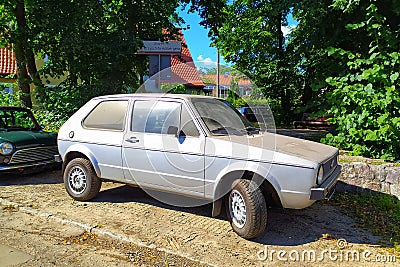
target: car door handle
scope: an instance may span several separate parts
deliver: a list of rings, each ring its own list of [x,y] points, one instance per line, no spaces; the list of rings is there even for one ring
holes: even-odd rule
[[[127,139],[124,140],[131,143],[138,143],[139,141],[140,140],[136,138],[138,137],[131,137]]]

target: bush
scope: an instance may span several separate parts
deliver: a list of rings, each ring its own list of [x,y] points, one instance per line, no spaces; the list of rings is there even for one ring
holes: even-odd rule
[[[335,89],[327,95],[331,107],[328,113],[333,115],[330,121],[336,128],[337,135],[328,134],[322,141],[346,150],[350,150],[352,154],[389,160],[400,159],[400,94],[399,90],[400,54],[398,50],[399,41],[385,23],[385,19],[378,14],[376,6],[371,4],[367,11],[367,20],[358,24],[347,25],[349,29],[365,28],[373,40],[370,44],[370,49],[367,55],[363,55],[338,48],[328,48],[328,55],[347,61],[347,70],[344,75],[337,77],[330,77],[325,81]]]
[[[61,115],[51,111],[42,108],[37,105],[35,105],[32,110],[39,124],[43,126],[45,131],[52,131],[57,132],[66,119],[61,117]],[[20,100],[21,90],[14,93],[9,93],[2,91],[0,94],[0,105],[5,106],[10,106],[23,107],[23,106]]]
[[[21,107],[22,105],[21,101],[20,100],[20,91],[18,91],[15,93],[9,93],[4,91],[0,91],[0,105],[5,106],[16,106]]]

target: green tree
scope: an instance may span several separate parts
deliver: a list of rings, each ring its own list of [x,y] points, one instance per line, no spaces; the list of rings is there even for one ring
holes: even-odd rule
[[[36,66],[33,45],[32,41],[34,37],[31,32],[27,19],[29,15],[29,8],[33,1],[27,0],[6,0],[0,4],[0,46],[15,50],[17,66],[18,85],[22,92],[20,95],[23,106],[32,107],[30,84],[34,84],[40,93],[43,86]]]
[[[341,75],[347,63],[327,56],[326,48],[331,47],[340,47],[354,53],[367,54],[372,38],[364,28],[349,30],[346,25],[362,20],[366,15],[370,0],[359,0],[355,1],[343,0],[286,0],[282,1],[266,0],[253,1],[247,0],[230,1],[220,12],[223,22],[219,28],[210,31],[214,36],[214,42],[226,59],[234,63],[236,68],[248,75],[263,91],[266,96],[279,100],[285,113],[289,113],[283,118],[288,122],[292,117],[288,116],[296,105],[299,111],[307,112],[327,111],[326,93],[333,89],[326,83],[326,77]],[[376,2],[379,15],[387,18],[386,22],[392,31],[399,30],[398,1],[394,0],[383,0]],[[282,28],[287,26],[287,17],[289,13],[297,20],[297,24],[288,35],[284,36]],[[338,6],[347,11],[342,11]]]
[[[64,85],[70,88],[79,88],[84,91],[91,91],[90,96],[108,93],[121,93],[127,88],[136,88],[138,84],[138,74],[142,74],[146,66],[143,62],[147,57],[137,55],[137,51],[142,45],[142,40],[164,40],[177,33],[172,23],[180,21],[175,10],[180,2],[174,0],[166,1],[98,1],[40,0],[41,4],[36,5],[32,21],[35,26],[33,30],[36,36],[41,36],[37,40],[37,47],[42,54],[47,56],[49,60],[43,70],[44,74],[52,76],[60,76],[68,74],[68,78]]]
[[[298,72],[292,64],[290,57],[286,50],[287,46],[283,32],[282,27],[287,25],[286,17],[290,10],[291,1],[271,1],[261,0],[257,1],[237,0],[223,8],[224,23],[215,34],[215,44],[220,50],[225,59],[234,63],[236,68],[248,76],[263,91],[266,96],[280,99],[286,118],[290,116],[293,100],[297,94],[296,89],[297,87],[295,78]]]
[[[177,9],[180,4],[191,4],[191,12],[199,12],[203,17],[203,25],[213,27],[219,18],[216,14],[219,6],[224,5],[224,1],[196,0],[186,0],[182,1],[172,0],[141,1],[127,0],[106,0],[102,1],[94,0],[82,1],[60,0],[4,0],[0,5],[0,46],[12,49],[16,52],[18,71],[18,83],[22,92],[21,99],[26,106],[32,107],[30,86],[33,82],[40,97],[36,103],[42,103],[45,108],[72,112],[90,98],[96,95],[124,92],[136,88],[147,69],[147,57],[138,55],[137,51],[142,45],[142,40],[165,40],[177,37],[178,30],[175,26],[184,23],[178,14]],[[68,78],[57,88],[44,88],[41,81],[50,78],[64,77]],[[38,71],[35,64],[35,57],[46,59],[46,64]]]
[[[329,47],[327,50],[329,55],[343,62],[346,67],[342,74],[327,78],[326,81],[334,90],[328,94],[328,101],[331,107],[329,111],[334,117],[330,120],[337,128],[337,135],[329,134],[324,141],[350,151],[355,154],[382,158],[392,160],[400,158],[400,93],[399,88],[400,82],[400,44],[398,31],[400,24],[394,25],[392,21],[388,23],[388,18],[380,13],[377,5],[371,2],[366,11],[366,18],[356,23],[348,24],[347,28],[352,31],[365,30],[370,38],[368,53],[353,52],[342,48]],[[352,6],[341,6],[345,11]]]
[[[299,80],[301,93],[301,103],[304,111],[313,112],[320,110],[325,104],[324,94],[320,90],[326,91],[326,77],[339,73],[343,68],[342,63],[326,56],[326,48],[330,46],[341,46],[353,50],[361,47],[362,42],[365,42],[365,34],[358,32],[349,32],[345,26],[358,18],[362,18],[365,8],[364,6],[350,12],[344,13],[339,10],[332,8],[332,0],[320,0],[316,1],[308,0],[296,1],[292,8],[292,15],[300,22],[291,32],[287,50],[292,52],[292,57],[296,67],[300,70]]]
[[[137,55],[137,51],[142,45],[142,40],[164,40],[176,37],[177,31],[174,25],[183,22],[175,10],[181,2],[175,0],[159,1],[108,0],[102,1],[93,0],[83,1],[57,0],[6,0],[0,6],[1,45],[15,50],[18,68],[18,83],[22,92],[21,96],[24,104],[31,107],[30,84],[34,83],[38,93],[45,96],[40,77],[62,77],[67,75],[67,80],[61,85],[68,90],[76,91],[77,97],[83,101],[95,95],[107,93],[117,93],[131,87],[136,88],[139,81],[138,77],[143,75],[146,69],[146,57]],[[35,63],[35,56],[47,59],[45,67],[38,72]]]

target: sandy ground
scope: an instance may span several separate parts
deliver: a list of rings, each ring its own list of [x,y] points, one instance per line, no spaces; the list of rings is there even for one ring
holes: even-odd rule
[[[304,210],[269,209],[267,229],[261,237],[250,241],[241,238],[234,233],[225,217],[211,218],[211,205],[193,208],[180,208],[164,204],[153,199],[140,189],[113,183],[103,183],[102,189],[98,196],[89,202],[77,202],[68,196],[62,183],[61,172],[57,170],[33,175],[20,176],[16,175],[0,175],[0,203],[2,207],[0,214],[0,266],[8,266],[10,255],[20,255],[20,262],[16,266],[200,266],[267,266],[271,265],[320,266],[351,266],[355,264],[366,266],[398,266],[398,261],[386,249],[376,246],[380,238],[358,228],[353,220],[326,202],[319,202]]]

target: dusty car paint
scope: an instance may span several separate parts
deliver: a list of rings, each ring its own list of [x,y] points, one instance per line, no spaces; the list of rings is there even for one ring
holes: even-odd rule
[[[74,186],[79,189],[80,184],[79,177],[76,183],[72,171],[77,171],[85,176],[83,161],[88,160],[98,178],[139,186],[148,189],[188,196],[201,201],[197,204],[213,203],[213,216],[219,215],[221,209],[222,201],[229,192],[235,191],[234,197],[242,201],[240,192],[231,189],[238,185],[238,181],[244,179],[254,181],[262,191],[269,204],[289,208],[300,209],[310,206],[317,200],[330,198],[333,193],[341,168],[337,161],[338,149],[333,147],[313,142],[247,128],[251,124],[232,108],[232,114],[222,114],[221,121],[231,116],[237,119],[239,124],[243,122],[243,126],[235,129],[230,126],[218,127],[218,122],[212,117],[212,105],[201,110],[193,103],[215,103],[220,106],[223,100],[203,96],[181,95],[129,94],[97,97],[91,100],[80,109],[61,127],[58,137],[58,148],[65,167],[70,173],[64,172],[64,182],[66,186]],[[109,101],[117,101],[118,105],[127,100],[125,114],[118,114],[118,124],[106,124],[113,129],[96,128],[96,122],[87,128],[86,118],[98,120],[92,113],[104,112],[104,116],[109,116],[113,112],[101,109],[102,105],[111,107]],[[173,123],[167,123],[168,118],[173,121],[178,115],[173,115],[173,110],[159,126],[156,118],[165,116],[164,109],[173,108],[178,111],[180,126],[175,127]],[[186,135],[183,131],[186,124],[182,124],[183,117],[187,118],[194,135]],[[135,123],[151,126],[148,130],[136,130]],[[83,158],[73,166],[68,164],[77,158]],[[166,203],[173,205],[187,205],[178,201]],[[144,108],[144,103],[155,103],[152,107]],[[238,217],[245,210],[235,212]],[[70,191],[71,196],[81,198]],[[243,237],[255,237],[251,233]],[[201,114],[209,111],[211,115]],[[170,125],[167,130],[162,127]],[[241,187],[248,186],[242,183]]]
[[[267,133],[263,136],[251,136],[234,140],[237,147],[238,155],[228,149],[227,142],[232,143],[233,139],[228,136],[216,136],[211,134],[201,121],[195,118],[202,134],[208,140],[207,144],[213,143],[213,151],[209,152],[206,145],[205,152],[206,161],[213,160],[219,161],[215,168],[209,168],[205,170],[205,193],[200,195],[193,192],[183,192],[190,195],[203,196],[210,199],[214,198],[215,188],[224,175],[228,172],[245,167],[268,179],[280,195],[283,206],[291,208],[303,208],[315,202],[309,199],[311,187],[316,187],[315,178],[318,166],[328,159],[336,157],[339,149],[310,141]],[[99,177],[134,183],[123,175],[123,169],[127,168],[123,166],[120,156],[123,137],[128,130],[126,126],[124,131],[93,131],[81,127],[81,122],[89,111],[93,109],[99,101],[106,99],[128,99],[132,101],[136,99],[166,99],[183,101],[190,106],[190,99],[199,96],[177,95],[166,95],[138,94],[134,95],[127,95],[99,97],[89,102],[82,108],[59,130],[59,150],[63,158],[72,151],[78,151],[84,153],[92,162]],[[108,155],[104,155],[98,145],[115,148],[110,150]],[[244,155],[241,151],[249,149],[254,149],[254,155]],[[225,167],[224,158],[232,161],[231,166]],[[262,142],[267,138],[272,138],[275,142]],[[246,161],[244,166],[238,167],[241,161]],[[249,161],[253,161],[258,165],[252,167]],[[74,138],[69,138],[70,132],[74,132]],[[125,124],[129,123],[128,115]],[[83,149],[82,144],[86,144]],[[263,155],[267,157],[262,159]],[[263,168],[265,172],[260,171]]]

